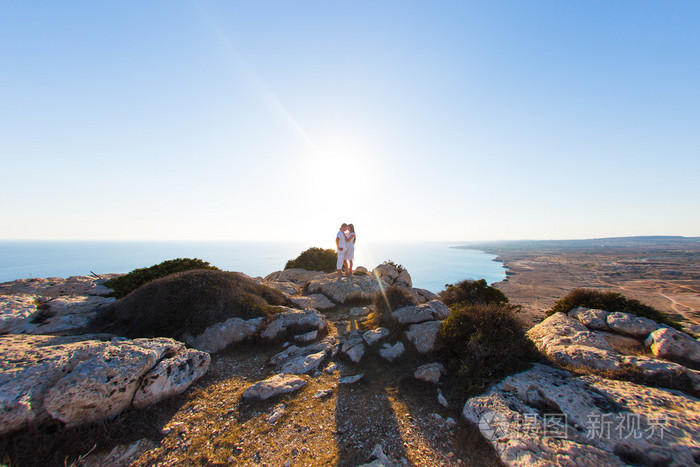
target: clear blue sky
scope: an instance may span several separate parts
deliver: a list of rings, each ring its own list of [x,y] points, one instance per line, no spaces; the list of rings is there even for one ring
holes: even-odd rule
[[[0,239],[132,239],[331,240],[341,221],[355,222],[359,237],[381,240],[482,240],[536,238],[576,238],[657,234],[700,236],[700,2],[694,1],[554,1],[359,2],[11,1],[0,2],[0,218]]]

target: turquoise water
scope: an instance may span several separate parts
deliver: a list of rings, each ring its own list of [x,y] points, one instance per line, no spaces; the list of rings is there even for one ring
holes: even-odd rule
[[[240,271],[252,276],[264,276],[274,271],[283,269],[286,261],[296,256],[311,245],[296,243],[250,242],[164,242],[92,241],[0,241],[0,282],[32,277],[67,277],[73,275],[88,275],[92,272],[99,274],[115,272],[127,272],[136,268],[147,267],[167,259],[182,257],[198,257],[224,270]],[[467,279],[485,278],[489,284],[505,279],[505,270],[501,262],[494,261],[495,256],[478,251],[449,248],[458,245],[453,243],[430,243],[394,244],[383,243],[365,244],[358,243],[356,247],[356,266],[361,265],[370,269],[387,259],[407,267],[415,286],[437,292],[443,289],[445,284]]]

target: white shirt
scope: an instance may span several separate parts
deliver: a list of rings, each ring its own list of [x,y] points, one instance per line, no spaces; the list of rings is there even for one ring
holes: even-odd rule
[[[337,237],[338,241],[338,248],[341,249],[345,249],[346,247],[346,241],[344,232],[339,230],[336,237]]]

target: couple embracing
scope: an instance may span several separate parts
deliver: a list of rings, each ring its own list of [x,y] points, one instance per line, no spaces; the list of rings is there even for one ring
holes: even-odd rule
[[[337,258],[337,274],[343,274],[342,269],[344,264],[347,264],[346,270],[346,274],[353,275],[354,248],[356,239],[355,230],[353,224],[342,223],[339,231],[336,236]]]

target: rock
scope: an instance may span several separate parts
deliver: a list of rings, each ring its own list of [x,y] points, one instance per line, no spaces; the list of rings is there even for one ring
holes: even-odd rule
[[[311,372],[317,369],[326,357],[326,353],[323,351],[303,356],[299,356],[292,359],[283,364],[281,368],[281,373],[288,374],[302,374]]]
[[[393,463],[385,454],[381,445],[377,444],[374,448],[369,458],[371,462],[362,465],[357,467],[398,467],[398,464]]]
[[[432,301],[419,305],[413,305],[400,308],[392,312],[393,317],[401,324],[407,324],[420,323],[433,320],[444,320],[449,314],[449,308],[439,300],[432,300]]]
[[[354,307],[349,310],[348,314],[350,317],[354,317],[365,316],[372,312],[372,307],[370,306],[366,306],[362,307]]]
[[[377,329],[367,331],[361,335],[366,343],[371,346],[373,345],[382,339],[388,337],[390,333],[389,329],[382,327],[375,328]]]
[[[440,389],[438,389],[437,394],[437,399],[439,404],[446,408],[449,408],[449,404],[445,397],[443,395]]]
[[[414,299],[416,303],[420,304],[428,302],[433,300],[437,298],[436,294],[426,289],[414,288],[409,288],[408,291]]]
[[[321,389],[316,392],[313,397],[319,399],[321,399],[329,396],[333,393],[333,389]]]
[[[343,385],[353,384],[357,382],[363,378],[364,374],[360,373],[352,376],[343,377],[339,379],[338,384]]]
[[[634,465],[694,465],[693,454],[699,449],[700,429],[700,401],[677,392],[655,388],[649,388],[628,382],[607,380],[594,376],[573,377],[570,373],[536,363],[532,369],[506,378],[483,395],[471,398],[464,404],[463,417],[478,424],[482,435],[491,442],[504,464],[517,466],[582,465],[627,465],[631,460]]]
[[[325,275],[325,273],[320,271],[309,271],[298,268],[294,268],[281,271],[274,272],[265,277],[265,280],[269,282],[290,282],[302,286],[308,281]]]
[[[604,310],[590,309],[583,307],[579,307],[570,311],[567,315],[577,319],[589,329],[600,330],[605,331],[610,329],[607,323],[607,318],[610,313]]]
[[[402,287],[411,288],[412,286],[412,281],[410,275],[407,270],[398,268],[394,265],[385,263],[379,265],[372,270],[372,275],[383,281],[389,285],[394,285]]]
[[[273,409],[272,413],[268,416],[266,421],[271,424],[273,424],[284,414],[286,409],[286,405],[284,404],[277,404]]]
[[[338,366],[335,362],[331,362],[323,371],[327,374],[332,374],[337,370],[337,366]]]
[[[323,316],[317,311],[312,309],[304,310],[298,310],[286,307],[277,307],[283,310],[283,311],[274,315],[271,322],[267,326],[261,333],[261,337],[270,340],[282,337],[289,327],[298,332],[302,330],[309,331],[314,330],[323,331],[326,327],[326,322]]]
[[[606,321],[608,326],[614,331],[630,335],[636,337],[646,338],[651,333],[662,326],[650,319],[633,315],[628,313],[615,312],[609,314]]]
[[[295,295],[301,292],[302,287],[301,285],[291,281],[261,281],[261,284],[277,290],[288,296]],[[305,308],[304,306],[300,308]]]
[[[260,399],[264,400],[282,394],[293,392],[299,390],[306,384],[306,380],[298,376],[282,374],[278,374],[250,386],[244,391],[242,397],[245,399]]]
[[[357,331],[355,331],[349,335],[346,340],[341,347],[341,352],[347,355],[353,363],[358,363],[363,356],[365,351],[364,346],[362,335]]]
[[[183,349],[180,353],[170,358],[163,359],[151,370],[144,376],[139,387],[136,392],[133,401],[133,407],[142,408],[174,395],[182,393],[195,381],[205,374],[210,364],[210,354],[193,349]]]
[[[397,341],[393,346],[387,343],[383,344],[382,348],[379,351],[380,356],[385,359],[392,362],[398,358],[402,355],[405,349],[404,345],[401,341]]]
[[[457,425],[457,422],[451,417],[447,417],[445,420],[445,428],[449,430],[450,430],[454,429]]]
[[[249,338],[256,333],[263,327],[264,319],[260,318],[245,320],[237,318],[231,318],[223,322],[214,324],[196,337],[185,336],[184,340],[188,345],[204,352],[213,353],[220,351],[232,344],[241,342]]]
[[[93,340],[76,340],[81,337],[66,337],[15,335],[0,336],[0,355],[6,356],[0,362],[0,432],[12,431],[32,423],[38,423],[53,418],[71,426],[87,423],[116,415],[132,405],[135,395],[143,384],[143,394],[148,394],[148,401],[156,401],[187,388],[191,382],[205,372],[208,366],[208,355],[193,350],[189,353],[182,343],[167,338],[101,341]],[[191,361],[194,371],[179,371],[164,377],[160,375],[165,367],[181,365],[183,361]]]
[[[405,333],[407,338],[416,348],[418,352],[425,353],[433,351],[435,346],[436,337],[441,324],[441,321],[427,321],[427,322],[411,325]]]
[[[68,278],[40,278],[22,279],[0,284],[0,295],[27,294],[34,295],[38,295],[44,298],[54,298],[65,295],[107,295],[114,291],[103,284],[108,280],[124,274],[104,274],[99,277],[93,276],[72,276]]]
[[[700,324],[691,323],[685,322],[687,323],[682,323],[683,331],[688,334],[696,338],[700,338]]]
[[[419,366],[414,373],[415,378],[423,381],[435,384],[439,383],[440,377],[446,372],[443,365],[439,363],[430,363]]]
[[[310,280],[307,287],[308,292],[312,294],[321,293],[335,302],[340,304],[355,303],[369,303],[373,294],[380,292],[382,287],[387,287],[388,285],[384,283],[379,284],[373,276],[338,276],[335,272],[321,277]]]
[[[319,310],[327,310],[335,307],[336,305],[328,299],[325,295],[319,294],[312,294],[312,295],[297,297],[290,297],[289,302],[301,309],[312,308]]]
[[[640,355],[645,353],[645,347],[643,343],[636,338],[615,333],[600,331],[595,331],[596,335],[603,338],[614,350],[624,355]]]
[[[37,306],[37,296],[28,294],[18,294],[14,295],[0,295],[0,334],[11,333],[22,333],[28,330],[37,327],[31,322],[41,314],[41,310]]]
[[[312,341],[316,339],[318,335],[318,331],[317,330],[313,330],[306,333],[294,336],[294,340],[298,342],[305,343],[311,342]]]
[[[693,338],[687,334],[671,328],[662,328],[654,331],[649,335],[645,343],[656,357],[664,358],[669,360],[682,362],[689,361],[700,365],[700,342]]]

